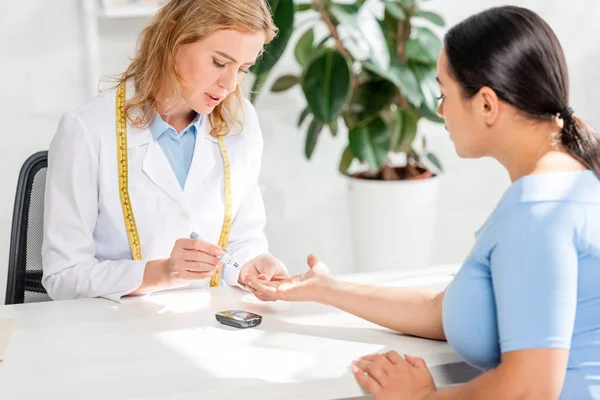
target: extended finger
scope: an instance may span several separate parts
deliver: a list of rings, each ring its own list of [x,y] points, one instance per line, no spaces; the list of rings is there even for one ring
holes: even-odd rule
[[[379,394],[382,388],[380,384],[374,379],[368,375],[363,371],[355,365],[352,365],[352,370],[356,379],[361,386],[364,387],[367,391],[375,396]]]
[[[268,282],[258,279],[255,277],[248,277],[247,282],[248,286],[252,288],[258,295],[263,298],[267,298],[272,301],[279,300],[288,300],[288,292],[280,290],[281,285],[286,283],[283,281],[274,281]]]
[[[216,265],[221,261],[213,255],[208,254],[200,251],[194,250],[181,250],[181,258],[186,261],[198,262],[202,262],[214,265]]]
[[[372,354],[362,357],[361,360],[363,360],[370,361],[375,363],[382,367],[384,371],[388,371],[389,369],[393,368],[393,365],[384,355],[380,354]]]
[[[313,254],[309,254],[307,258],[307,265],[311,268],[318,264],[320,262],[319,258],[315,255]]]
[[[384,354],[384,355],[392,364],[396,365],[404,363],[406,361],[395,351],[390,351]]]
[[[256,290],[249,285],[247,287],[249,291],[255,295],[255,297],[262,301],[277,301],[278,299],[269,294],[261,293]]]
[[[355,362],[355,364],[358,368],[365,372],[371,377],[376,380],[379,385],[383,386],[387,381],[388,376],[383,367],[377,363],[372,361],[366,360],[363,358]]]
[[[269,295],[274,296],[277,292],[276,282],[269,282],[259,279],[254,276],[247,276],[245,282],[252,290],[262,295]]]
[[[329,271],[326,265],[321,261],[320,261],[318,257],[313,254],[310,254],[307,259],[307,263],[309,267],[309,269],[329,274]]]
[[[425,361],[421,358],[417,357],[413,357],[405,354],[405,360],[412,366],[416,368],[421,369],[428,370]]]
[[[224,249],[215,244],[210,243],[197,239],[186,238],[182,238],[177,240],[177,244],[181,246],[182,249],[189,250],[194,250],[203,252],[212,255],[220,256],[220,255],[224,254]]]

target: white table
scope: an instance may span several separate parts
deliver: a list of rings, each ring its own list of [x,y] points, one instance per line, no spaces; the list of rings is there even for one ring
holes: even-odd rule
[[[88,299],[7,306],[0,307],[0,317],[15,317],[17,321],[3,361],[0,365],[0,399],[311,399],[361,398],[365,396],[349,369],[352,360],[366,354],[392,349],[424,358],[431,369],[437,384],[443,386],[468,380],[475,371],[463,364],[446,343],[411,337],[389,331],[332,308],[310,303],[262,303],[252,295],[234,287],[163,292],[145,298],[129,299],[121,304],[102,299]],[[392,285],[443,287],[451,280],[452,267],[425,274],[376,273],[344,276],[346,280]],[[242,330],[218,324],[214,316],[216,311],[239,308],[264,315],[262,324],[255,328]]]

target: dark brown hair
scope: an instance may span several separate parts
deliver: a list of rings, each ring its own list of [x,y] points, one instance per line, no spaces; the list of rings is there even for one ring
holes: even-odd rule
[[[561,134],[562,145],[571,155],[590,169],[600,178],[600,138],[596,132],[574,115],[569,105],[569,85],[568,70],[563,50],[554,32],[542,18],[531,10],[513,6],[506,6],[488,9],[467,19],[450,29],[444,39],[450,74],[458,82],[467,98],[473,97],[483,87],[489,87],[494,90],[499,98],[529,116],[537,119],[550,120],[558,115],[565,121]]]

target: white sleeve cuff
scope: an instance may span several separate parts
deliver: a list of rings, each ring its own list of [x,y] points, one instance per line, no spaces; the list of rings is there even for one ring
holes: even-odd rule
[[[223,265],[222,277],[222,281],[228,286],[235,286],[245,290],[249,290],[244,286],[240,285],[238,281],[241,269],[241,266],[237,268],[229,265]]]
[[[120,303],[122,297],[134,291],[140,287],[143,281],[143,278],[147,261],[142,260],[132,261],[132,265],[127,267],[131,268],[129,278],[124,290],[116,293],[112,293],[105,295],[99,297],[103,298]]]

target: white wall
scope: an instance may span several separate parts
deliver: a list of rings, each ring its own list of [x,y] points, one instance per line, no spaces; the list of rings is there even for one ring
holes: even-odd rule
[[[82,104],[88,97],[85,69],[86,61],[81,30],[78,0],[1,0],[0,6],[0,121],[4,145],[0,147],[0,187],[4,188],[0,197],[0,296],[4,296],[12,211],[17,176],[22,162],[33,152],[47,148],[61,113]],[[264,165],[261,177],[269,219],[267,230],[272,252],[281,257],[295,273],[303,271],[306,253],[315,251],[336,272],[353,270],[344,181],[336,174],[338,159],[346,142],[342,131],[336,139],[323,134],[310,163],[303,158],[304,133],[294,126],[303,104],[302,94],[296,89],[283,94],[263,93],[257,104],[265,139]],[[447,170],[440,192],[434,263],[458,262],[466,255],[473,242],[473,232],[485,219],[509,183],[505,172],[491,160],[459,160],[444,130],[438,125],[424,124],[419,128],[428,136],[430,145],[439,155]],[[600,104],[597,94],[600,80],[600,23],[600,4],[594,0],[574,0],[568,3],[556,0],[523,0],[508,3],[530,7],[540,13],[556,31],[566,51],[572,78],[572,106],[595,126],[600,128],[600,118],[595,111]],[[103,73],[115,73],[123,69],[133,52],[136,34],[146,21],[140,19],[101,21]],[[430,0],[426,4],[444,15],[452,25],[472,13],[504,2],[493,0]],[[276,75],[296,71],[296,67],[289,54],[277,68]]]

